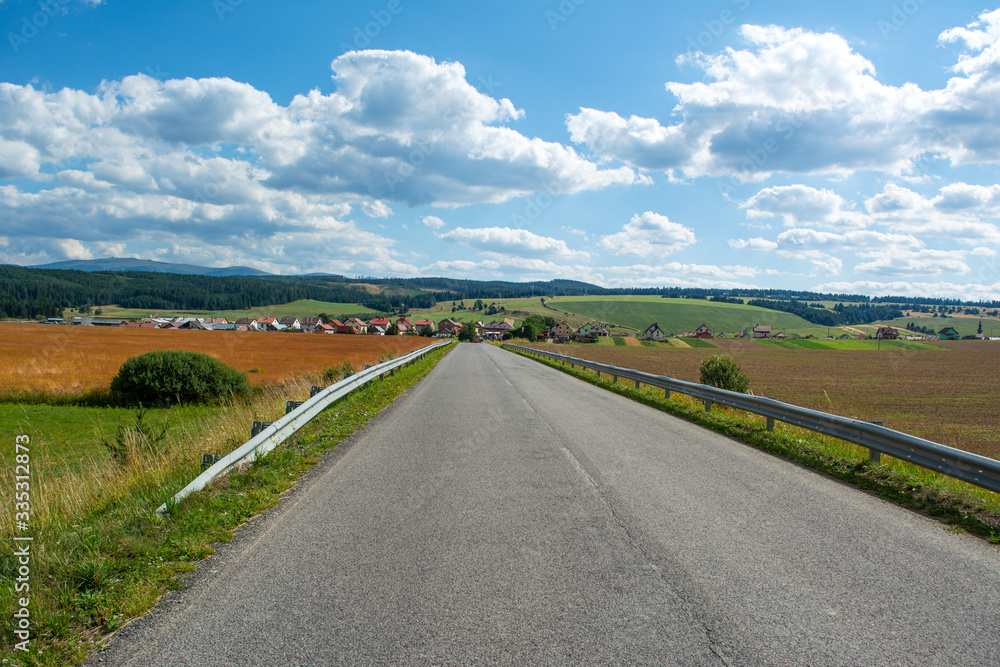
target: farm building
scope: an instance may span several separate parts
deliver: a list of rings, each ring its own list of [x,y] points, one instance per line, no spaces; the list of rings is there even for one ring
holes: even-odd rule
[[[895,340],[899,338],[898,330],[892,327],[879,327],[876,333],[876,339],[884,339]]]
[[[660,341],[661,342],[666,340],[666,336],[663,331],[659,328],[658,323],[653,323],[642,333],[641,339],[644,340]]]
[[[940,340],[959,340],[960,336],[958,332],[952,327],[946,327],[941,329],[938,333]]]
[[[753,330],[753,338],[769,338],[771,335],[771,325],[754,325]]]

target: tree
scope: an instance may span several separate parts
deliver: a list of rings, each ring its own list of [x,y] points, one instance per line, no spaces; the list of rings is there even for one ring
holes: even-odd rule
[[[517,330],[517,336],[531,341],[535,341],[539,335],[546,330],[545,320],[540,315],[531,315],[522,322],[522,326]]]
[[[980,320],[978,324],[977,333],[978,335],[982,335],[983,331],[982,321]]]
[[[457,334],[457,339],[461,342],[470,342],[476,338],[477,332],[473,322],[467,322],[462,325]]]
[[[399,336],[399,328],[396,322],[392,321],[386,331],[386,335],[391,336]]]
[[[434,332],[430,325],[423,325],[420,330],[419,335],[425,337],[432,337]]]

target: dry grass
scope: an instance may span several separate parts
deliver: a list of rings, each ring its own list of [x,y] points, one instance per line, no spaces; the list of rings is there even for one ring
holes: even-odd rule
[[[428,344],[428,339],[409,336],[395,337],[264,332],[194,331],[42,325],[3,323],[0,330],[0,394],[30,391],[73,394],[96,389],[106,389],[123,362],[131,357],[153,349],[179,349],[206,353],[243,372],[248,372],[252,384],[280,382],[308,374],[319,374],[326,368],[348,362],[358,368],[378,362],[390,355],[398,356]]]
[[[186,461],[196,468],[203,453],[227,453],[249,439],[248,426],[253,420],[274,420],[285,414],[285,402],[290,399],[306,400],[313,377],[303,377],[271,386],[253,396],[250,400],[237,402],[206,414],[203,418],[177,423],[170,429],[168,438],[151,451],[141,447],[129,448],[135,455],[124,468],[107,455],[85,455],[63,474],[47,467],[52,462],[36,453],[32,460],[32,522],[36,525],[46,525],[61,517],[74,516],[129,495],[136,488],[145,483],[162,478],[165,470],[181,461]],[[0,514],[0,531],[13,533],[13,513]],[[10,500],[6,492],[1,497]]]
[[[721,353],[733,357],[750,379],[752,392],[794,404],[856,419],[884,421],[886,426],[951,446],[1000,459],[1000,405],[997,401],[997,379],[1000,375],[1000,341],[964,341],[940,342],[941,351],[876,350],[793,350],[772,348],[747,340],[715,340],[716,349],[683,349],[670,347],[642,348],[579,346],[546,349],[591,360],[697,382],[701,360]]]

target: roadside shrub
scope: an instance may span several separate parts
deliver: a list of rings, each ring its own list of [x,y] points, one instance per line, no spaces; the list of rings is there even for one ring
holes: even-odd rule
[[[700,366],[700,383],[727,390],[743,393],[749,393],[749,378],[741,372],[739,365],[730,357],[718,355],[705,359]]]
[[[158,445],[167,436],[167,428],[166,424],[158,431],[144,420],[146,410],[140,407],[132,423],[119,423],[114,436],[102,436],[101,441],[102,445],[107,449],[113,460],[121,466],[125,466],[131,461],[153,453]]]
[[[200,402],[232,395],[240,395],[248,393],[250,389],[246,375],[203,353],[175,350],[155,350],[127,359],[111,382],[111,390],[123,394],[127,400],[147,405],[160,404]]]
[[[329,385],[341,380],[348,373],[353,374],[355,370],[350,362],[343,362],[337,366],[329,367],[324,370],[322,376],[322,381]]]

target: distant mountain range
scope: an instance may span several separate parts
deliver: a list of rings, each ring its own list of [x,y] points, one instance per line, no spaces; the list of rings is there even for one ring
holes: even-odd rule
[[[245,266],[239,266],[215,268],[186,264],[161,262],[157,261],[129,258],[113,258],[86,260],[67,260],[43,265],[39,265],[25,268],[74,270],[89,271],[138,271],[224,277],[225,276],[268,276],[272,274]]]

